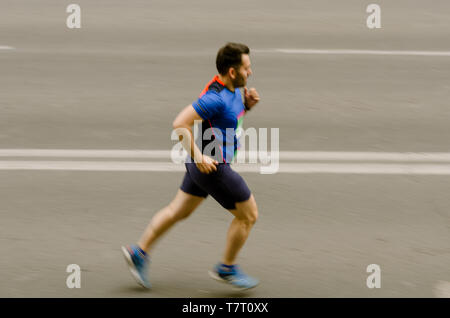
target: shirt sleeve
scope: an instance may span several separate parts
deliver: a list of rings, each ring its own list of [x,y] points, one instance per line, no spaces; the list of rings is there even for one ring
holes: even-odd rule
[[[223,110],[224,103],[220,95],[214,92],[209,91],[202,96],[194,102],[192,104],[195,110],[200,116],[204,120],[210,119]]]

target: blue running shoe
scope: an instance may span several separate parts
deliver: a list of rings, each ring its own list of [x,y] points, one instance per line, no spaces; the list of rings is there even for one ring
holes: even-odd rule
[[[219,281],[225,283],[232,285],[234,289],[241,290],[245,290],[250,289],[255,287],[260,283],[257,279],[247,275],[242,271],[238,265],[234,265],[231,269],[227,270],[223,268],[222,264],[217,264],[212,271],[209,271],[209,275],[214,279]]]
[[[151,288],[151,285],[148,279],[148,269],[150,261],[148,256],[144,256],[136,245],[129,245],[131,246],[122,247],[122,251],[128,264],[130,272],[137,282],[142,286],[146,288]]]

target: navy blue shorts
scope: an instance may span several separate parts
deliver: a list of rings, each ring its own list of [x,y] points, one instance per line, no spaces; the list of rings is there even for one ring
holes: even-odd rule
[[[186,169],[187,171],[180,187],[181,190],[189,194],[206,198],[209,194],[223,207],[228,210],[236,208],[235,203],[245,201],[249,199],[252,194],[244,180],[238,173],[233,170],[228,163],[220,163],[216,166],[218,170],[207,174],[200,172],[195,163],[185,163]]]

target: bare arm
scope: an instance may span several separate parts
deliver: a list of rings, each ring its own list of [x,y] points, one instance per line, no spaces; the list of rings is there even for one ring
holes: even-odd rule
[[[195,110],[192,105],[188,105],[179,113],[173,122],[173,127],[177,133],[182,144],[184,149],[188,152],[193,159],[199,169],[203,173],[209,173],[217,170],[216,166],[218,163],[217,161],[209,157],[203,155],[200,150],[195,143],[192,131],[192,127],[194,123],[194,121],[198,120],[202,121],[202,119],[199,115]]]

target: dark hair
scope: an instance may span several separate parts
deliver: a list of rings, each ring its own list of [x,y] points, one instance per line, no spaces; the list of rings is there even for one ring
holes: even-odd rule
[[[228,43],[218,51],[216,59],[216,66],[218,71],[221,75],[225,75],[228,71],[230,67],[237,67],[241,65],[242,61],[242,54],[249,54],[250,50],[246,45],[237,43],[232,43]]]

